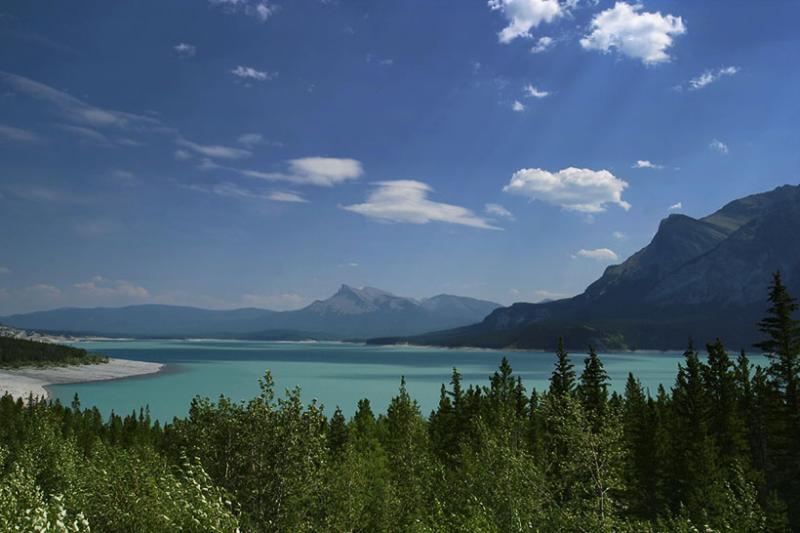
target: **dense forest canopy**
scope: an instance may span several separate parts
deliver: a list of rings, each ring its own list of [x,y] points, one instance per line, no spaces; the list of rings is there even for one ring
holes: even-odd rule
[[[767,368],[753,366],[743,351],[733,357],[719,340],[708,344],[703,358],[690,342],[672,387],[647,392],[631,374],[623,394],[610,393],[601,357],[592,348],[578,367],[560,343],[548,391],[528,391],[504,359],[485,387],[464,386],[455,368],[449,385],[442,385],[439,406],[425,417],[402,383],[386,412],[375,415],[368,400],[360,400],[356,414],[348,422],[337,408],[329,419],[315,402],[304,406],[296,389],[277,399],[269,372],[261,382],[261,395],[245,403],[197,398],[186,417],[162,426],[144,411],[103,420],[98,410],[47,402],[0,399],[0,529],[79,531],[370,531],[800,531],[800,421],[797,389],[800,328],[794,315],[798,309],[776,273],[771,290],[769,315],[758,325],[765,336],[760,346],[771,358]]]
[[[108,361],[105,357],[88,353],[85,349],[61,345],[7,337],[0,337],[0,368],[28,366],[70,365],[100,363]]]

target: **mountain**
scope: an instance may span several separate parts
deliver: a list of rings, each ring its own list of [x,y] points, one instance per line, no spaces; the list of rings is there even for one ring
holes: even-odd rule
[[[0,323],[15,327],[52,332],[114,336],[155,337],[186,336],[212,336],[257,339],[332,339],[363,338],[386,335],[412,335],[435,330],[461,326],[479,321],[500,306],[496,303],[449,295],[441,295],[420,301],[410,298],[402,297],[371,287],[357,288],[343,285],[334,295],[325,300],[319,300],[300,310],[281,312],[252,308],[229,310],[214,310],[164,305],[140,305],[115,308],[67,308],[1,317]]]
[[[600,279],[591,284],[582,294],[572,298],[535,304],[521,303],[495,310],[479,324],[402,339],[376,339],[372,342],[405,342],[452,346],[551,348],[562,334],[572,348],[583,348],[590,343],[607,348],[635,348],[672,349],[683,348],[690,336],[701,342],[720,337],[734,348],[751,346],[760,337],[754,325],[766,308],[767,287],[775,270],[781,270],[785,282],[793,294],[800,296],[800,186],[787,185],[768,192],[735,200],[709,216],[700,219],[674,214],[662,221],[652,241],[621,264],[608,267]]]

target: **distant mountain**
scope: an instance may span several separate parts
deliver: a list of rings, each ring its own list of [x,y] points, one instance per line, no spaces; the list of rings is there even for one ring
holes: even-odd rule
[[[330,339],[363,338],[386,335],[412,335],[434,330],[461,326],[479,321],[500,306],[496,303],[449,295],[441,295],[420,301],[398,296],[372,287],[358,288],[342,285],[335,295],[325,300],[319,300],[300,310],[283,312],[249,308],[222,311],[166,305],[142,305],[114,308],[67,308],[1,317],[0,322],[11,326],[52,332],[114,336],[157,337],[180,336],[213,336],[258,339]]]
[[[551,348],[561,334],[574,347],[584,348],[589,343],[608,348],[682,348],[690,335],[700,343],[718,336],[734,348],[749,347],[759,337],[755,324],[766,308],[767,287],[774,271],[779,269],[793,294],[800,297],[800,186],[787,186],[733,201],[715,213],[699,220],[683,215],[674,214],[663,220],[651,243],[619,265],[612,266],[582,294],[572,298],[535,304],[521,303],[495,310],[479,324],[402,339],[377,339],[373,342],[411,342],[452,346],[468,345],[490,347]]]

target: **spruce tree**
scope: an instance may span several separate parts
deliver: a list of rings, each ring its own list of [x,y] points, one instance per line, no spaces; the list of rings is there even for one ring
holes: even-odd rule
[[[563,338],[559,338],[556,354],[557,359],[555,367],[550,379],[550,385],[549,390],[551,394],[557,397],[562,397],[573,393],[575,385],[575,375],[574,366],[571,362],[564,346]]]
[[[585,409],[590,413],[597,416],[601,415],[604,411],[608,400],[608,375],[604,369],[603,365],[594,348],[590,346],[589,351],[589,355],[585,360],[585,366],[580,378],[580,384],[578,387],[578,395]]]
[[[780,270],[773,275],[773,281],[770,287],[769,299],[770,305],[766,316],[758,324],[760,331],[769,337],[755,345],[764,351],[770,359],[769,373],[771,378],[783,394],[787,404],[792,409],[796,410],[798,406],[798,374],[800,370],[800,321],[794,319],[793,315],[798,309],[798,305],[795,299],[791,297],[782,281]]]
[[[348,429],[345,418],[340,408],[337,406],[335,411],[330,420],[327,437],[329,450],[335,455],[340,453],[344,448],[347,442]]]

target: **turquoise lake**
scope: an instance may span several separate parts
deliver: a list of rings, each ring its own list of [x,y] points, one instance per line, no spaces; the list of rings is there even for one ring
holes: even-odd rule
[[[418,401],[425,416],[438,404],[440,384],[449,382],[452,368],[457,367],[466,383],[485,385],[505,354],[516,373],[521,375],[527,390],[546,388],[555,358],[552,353],[528,351],[504,351],[397,346],[369,346],[339,343],[302,343],[214,340],[138,340],[90,342],[78,344],[91,351],[103,353],[112,357],[166,363],[166,369],[160,374],[100,382],[49,386],[52,396],[68,404],[77,392],[84,407],[96,406],[104,413],[128,413],[147,404],[152,416],[163,421],[187,414],[191,399],[198,395],[216,398],[223,394],[235,400],[246,400],[258,394],[258,379],[267,369],[272,372],[278,394],[288,387],[301,386],[304,401],[318,400],[330,415],[338,404],[347,416],[353,415],[358,399],[369,398],[375,412],[383,412],[398,389],[401,376],[405,376],[410,394]],[[630,370],[653,392],[660,383],[672,387],[682,354],[676,352],[601,353],[613,390],[621,391]],[[577,353],[571,355],[579,373],[583,365],[584,354]]]

